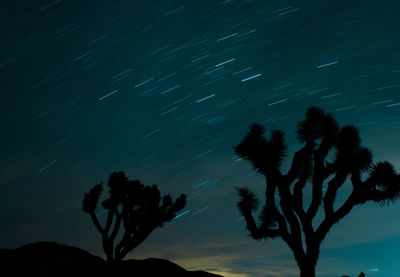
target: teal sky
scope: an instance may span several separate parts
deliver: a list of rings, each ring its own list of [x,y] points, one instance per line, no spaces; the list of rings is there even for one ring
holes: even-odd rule
[[[373,151],[375,161],[388,160],[400,171],[400,31],[399,3],[395,1],[300,0],[296,1],[212,0],[183,1],[35,0],[6,0],[0,2],[0,121],[2,128],[0,139],[0,248],[14,248],[33,241],[54,241],[77,246],[102,256],[100,238],[89,218],[81,209],[83,194],[96,184],[107,179],[109,173],[122,170],[133,179],[139,179],[145,184],[157,184],[163,193],[171,192],[174,197],[186,192],[189,199],[184,215],[155,232],[131,254],[132,258],[156,257],[170,259],[189,269],[201,269],[222,273],[229,277],[287,277],[298,276],[297,266],[287,246],[280,240],[259,242],[249,238],[237,207],[236,186],[248,186],[262,195],[264,188],[263,179],[253,171],[247,162],[238,160],[233,151],[253,121],[264,124],[268,130],[279,129],[285,131],[290,155],[300,146],[295,137],[295,127],[309,106],[315,105],[333,113],[341,124],[354,124],[360,128],[364,144]],[[399,275],[400,239],[400,203],[389,207],[380,207],[372,204],[356,207],[351,214],[334,227],[323,244],[317,270],[317,276],[330,277],[345,275],[356,276],[362,270],[367,276],[391,277]],[[346,197],[346,185],[338,198]]]

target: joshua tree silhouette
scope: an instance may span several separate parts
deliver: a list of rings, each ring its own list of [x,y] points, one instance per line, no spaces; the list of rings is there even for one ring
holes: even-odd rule
[[[170,195],[165,195],[161,201],[160,192],[156,185],[150,186],[145,186],[137,180],[132,181],[127,178],[123,171],[110,174],[107,185],[110,189],[108,198],[102,202],[103,208],[108,211],[105,225],[103,228],[95,213],[98,201],[103,189],[102,183],[95,185],[87,194],[86,192],[82,202],[84,212],[89,214],[96,228],[102,235],[103,248],[107,258],[107,262],[117,262],[122,260],[126,254],[135,248],[144,241],[155,228],[163,226],[163,223],[170,221],[175,217],[177,212],[184,208],[186,204],[186,197],[183,193],[174,203]],[[123,224],[124,232],[120,240],[114,248],[114,242],[120,230],[121,223]]]
[[[247,228],[254,239],[282,238],[291,249],[300,270],[300,277],[314,277],[321,244],[332,226],[338,222],[351,211],[354,206],[373,200],[381,205],[396,201],[400,196],[400,177],[389,162],[380,162],[373,164],[371,151],[362,145],[358,129],[351,125],[340,127],[332,115],[316,107],[310,107],[307,112],[305,120],[298,123],[297,134],[298,140],[305,145],[295,153],[290,168],[286,174],[282,174],[280,167],[286,155],[286,146],[284,142],[284,135],[282,131],[272,131],[270,139],[264,137],[264,127],[259,124],[253,124],[241,143],[235,147],[235,151],[240,157],[249,160],[255,170],[266,177],[265,203],[259,215],[259,222],[252,216],[257,209],[259,201],[253,192],[246,188],[237,188],[240,199],[238,206],[247,223]],[[340,206],[334,205],[335,200],[338,189],[343,186],[347,179],[351,182],[352,190],[345,202]],[[303,191],[309,183],[312,195],[311,203],[307,208],[303,204]],[[324,217],[321,221],[315,222],[316,214],[320,210]]]

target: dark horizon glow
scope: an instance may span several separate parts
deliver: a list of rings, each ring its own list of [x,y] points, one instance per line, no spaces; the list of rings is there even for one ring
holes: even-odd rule
[[[55,241],[79,247],[102,256],[101,239],[81,205],[84,194],[94,185],[107,180],[109,173],[122,170],[132,179],[138,179],[145,185],[157,184],[162,194],[171,193],[174,198],[184,192],[188,197],[188,205],[169,223],[152,233],[145,242],[129,254],[130,258],[158,257],[174,261],[188,269],[201,269],[231,277],[298,277],[298,270],[289,248],[280,240],[256,242],[249,237],[236,204],[238,198],[234,186],[247,186],[262,196],[264,188],[263,178],[255,173],[247,162],[238,159],[233,150],[253,122],[263,123],[267,130],[282,129],[285,133],[289,151],[284,169],[300,145],[296,139],[295,128],[309,106],[314,105],[333,113],[341,125],[353,124],[359,127],[364,144],[373,151],[375,161],[388,160],[400,171],[400,61],[399,4],[395,1],[346,1],[336,0],[316,1],[250,0],[152,1],[58,0],[7,1],[0,4],[0,78],[2,86],[0,96],[2,132],[1,136],[0,177],[0,248],[14,248],[34,241]],[[321,277],[356,276],[362,271],[368,276],[390,277],[399,275],[400,238],[399,203],[389,207],[368,204],[356,208],[331,231],[322,245],[316,274]],[[338,202],[347,195],[345,187],[339,194]]]

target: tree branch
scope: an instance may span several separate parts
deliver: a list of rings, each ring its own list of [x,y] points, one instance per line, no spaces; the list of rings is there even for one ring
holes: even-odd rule
[[[268,238],[266,237],[261,235],[260,230],[260,228],[258,228],[253,216],[251,212],[246,212],[248,213],[244,214],[243,215],[246,221],[246,227],[249,231],[251,236],[252,237],[257,240],[261,239],[262,238]]]
[[[96,215],[94,211],[89,213],[92,220],[97,230],[98,230],[102,235],[104,231],[98,220]]]
[[[350,212],[354,206],[358,204],[357,201],[357,194],[353,189],[353,191],[350,195],[346,201],[337,211],[333,213],[329,216],[325,215],[325,219],[323,221],[317,229],[315,233],[315,238],[320,244],[332,226],[340,220]]]
[[[115,252],[115,259],[118,260],[122,260],[121,255],[122,250],[128,242],[129,240],[130,234],[126,229],[122,239],[121,240],[117,245],[114,252]]]
[[[116,237],[118,233],[119,230],[122,217],[122,215],[117,215],[117,217],[114,225],[113,232],[112,230],[110,237],[108,238],[113,241]]]
[[[283,240],[287,242],[290,241],[291,241],[291,235],[288,231],[287,224],[285,217],[276,209],[275,208],[274,215],[277,219],[279,228],[279,233]]]
[[[288,185],[284,184],[278,186],[280,198],[280,206],[287,223],[289,224],[291,234],[290,239],[300,248],[304,251],[302,245],[302,236],[300,223],[293,211],[295,205]]]
[[[104,226],[104,231],[107,235],[108,234],[112,224],[113,218],[114,213],[113,212],[111,208],[110,208],[108,212],[108,215],[105,227]]]
[[[303,163],[305,159],[306,151],[306,146],[304,146],[304,147],[296,152],[292,161],[292,163],[290,169],[286,175],[285,174],[286,182],[290,184],[296,179],[300,172],[302,168]]]
[[[335,177],[328,183],[328,187],[325,195],[324,202],[324,209],[326,217],[330,217],[334,212],[334,202],[336,195],[338,189],[342,186],[346,179],[349,173],[349,172],[342,169],[337,172]]]
[[[295,182],[294,188],[293,195],[296,206],[296,211],[300,211],[301,214],[304,214],[305,213],[303,205],[303,190],[307,182],[308,176],[307,174],[302,174],[302,175],[296,183]],[[300,217],[300,214],[298,214],[299,215]]]
[[[312,201],[307,211],[307,217],[312,220],[315,216],[322,202],[323,188],[323,184],[324,180],[326,180],[329,175],[326,175],[325,160],[332,145],[329,139],[324,139],[321,143],[319,148],[314,151],[314,163],[312,185]]]
[[[288,240],[290,239],[290,235],[288,231],[286,219],[285,218],[279,211],[276,207],[275,200],[275,195],[277,184],[276,186],[277,181],[275,181],[279,178],[278,176],[282,177],[283,176],[278,173],[277,173],[273,175],[266,176],[266,205],[269,205],[269,209],[271,210],[273,217],[277,220],[279,228],[279,236],[281,236],[283,240]]]

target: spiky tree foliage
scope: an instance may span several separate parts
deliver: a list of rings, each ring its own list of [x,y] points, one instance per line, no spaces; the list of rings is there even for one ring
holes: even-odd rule
[[[96,216],[96,207],[103,189],[102,183],[95,185],[87,194],[86,192],[82,202],[84,212],[89,214],[96,228],[100,233],[102,237],[103,247],[108,262],[116,261],[120,261],[132,250],[144,241],[155,228],[162,227],[164,223],[172,220],[176,215],[176,213],[183,209],[186,204],[186,196],[183,194],[174,202],[169,194],[161,199],[160,192],[156,185],[148,186],[143,185],[137,180],[129,180],[122,171],[110,174],[107,185],[109,188],[109,197],[102,202],[102,206],[106,211],[107,216],[103,227]],[[122,225],[123,229],[119,242],[115,242]]]
[[[358,129],[350,125],[340,127],[332,115],[316,107],[308,108],[305,121],[299,122],[297,129],[297,138],[303,145],[294,155],[288,172],[284,174],[281,170],[281,165],[286,155],[286,148],[283,132],[273,130],[269,139],[264,136],[264,128],[259,124],[253,124],[241,143],[235,147],[235,152],[241,157],[249,161],[255,170],[266,177],[265,203],[260,212],[258,220],[253,217],[257,209],[259,201],[254,193],[245,188],[238,188],[239,197],[238,208],[246,220],[247,228],[254,239],[282,238],[291,249],[299,267],[302,277],[314,277],[321,244],[332,226],[338,222],[351,211],[353,207],[368,201],[373,201],[381,205],[396,201],[400,196],[400,177],[389,162],[380,162],[373,164],[371,151],[362,145]],[[345,202],[340,206],[335,205],[335,199],[338,191],[347,180],[351,183],[352,190]],[[312,197],[310,205],[306,207],[303,203],[303,192],[306,187],[310,189]],[[320,209],[323,216],[321,221],[316,222],[315,218]]]

